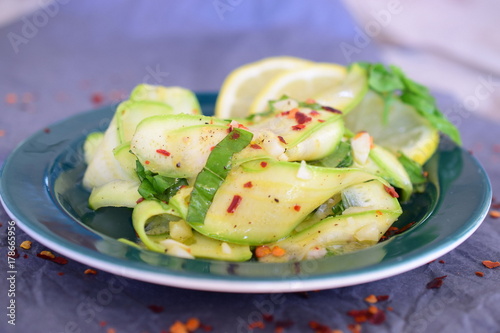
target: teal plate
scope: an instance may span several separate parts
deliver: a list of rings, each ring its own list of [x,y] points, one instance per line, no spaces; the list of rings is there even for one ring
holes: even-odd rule
[[[115,240],[121,238],[136,239],[131,224],[130,209],[106,208],[93,213],[87,206],[88,193],[80,185],[85,168],[82,147],[86,135],[91,132],[105,130],[114,113],[114,106],[109,107],[77,115],[51,126],[49,131],[40,131],[26,140],[9,156],[1,171],[0,192],[2,202],[7,212],[27,234],[57,252],[87,265],[122,276],[164,285],[201,290],[250,293],[257,292],[295,292],[349,286],[385,278],[413,269],[445,254],[463,242],[478,228],[488,211],[492,195],[490,183],[485,172],[474,157],[448,140],[442,140],[438,151],[426,165],[430,181],[426,193],[415,196],[404,208],[405,213],[397,222],[399,227],[415,222],[410,229],[370,248],[352,253],[315,260],[292,263],[268,264],[253,262],[242,263],[196,259],[183,259],[139,249]],[[197,94],[205,114],[213,114],[216,93]]]

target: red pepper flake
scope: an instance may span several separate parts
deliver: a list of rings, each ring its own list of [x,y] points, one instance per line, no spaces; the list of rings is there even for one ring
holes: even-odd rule
[[[294,205],[293,209],[298,212],[301,210],[301,206],[299,205]]]
[[[389,306],[387,307],[387,311],[391,311],[392,312],[394,310],[393,307]]]
[[[63,272],[58,272],[57,274],[58,276],[62,276],[66,274]]]
[[[432,280],[428,283],[427,282],[426,288],[429,289],[433,289],[440,288],[443,284],[444,279],[448,276],[446,274],[445,276],[437,277]]]
[[[356,310],[351,310],[346,313],[350,316],[359,324],[360,323],[368,322],[372,324],[377,325],[382,324],[386,320],[386,316],[384,311],[380,309],[373,305],[371,305],[368,309]]]
[[[260,145],[256,144],[251,144],[250,147],[254,149],[262,149],[262,147]]]
[[[260,166],[263,168],[267,167],[268,163],[264,161],[262,161],[261,163],[260,161]]]
[[[252,188],[253,185],[251,181],[246,182],[243,186],[245,188]]]
[[[313,110],[309,113],[311,116],[315,116],[313,117],[320,115],[320,113],[318,111],[314,110]]]
[[[234,130],[231,136],[231,139],[235,140],[239,138],[240,137],[240,133],[235,131]]]
[[[44,134],[45,133],[49,134],[51,132],[50,128],[44,128],[43,132],[44,130]]]
[[[255,248],[255,255],[257,258],[261,258],[270,255],[272,252],[271,248],[267,247],[269,246],[262,245]]]
[[[145,162],[146,165],[149,165],[150,163],[149,159],[148,161],[147,159]]]
[[[0,130],[0,137],[1,137],[5,136],[6,132],[5,130]]]
[[[342,112],[341,111],[331,107],[327,106],[322,106],[321,108],[326,111],[338,114],[342,114]]]
[[[497,219],[495,218],[500,218],[500,211],[495,210],[491,210],[489,214],[490,216],[491,217]]]
[[[138,204],[145,200],[142,196],[141,198],[140,198],[135,202]]]
[[[384,188],[386,192],[394,198],[399,198],[399,194],[395,191],[394,187],[390,186],[388,186],[384,185]]]
[[[331,328],[325,325],[319,323],[315,321],[310,321],[308,324],[311,329],[315,330],[315,333],[329,333],[331,332]]]
[[[274,319],[273,315],[269,314],[263,314],[263,316],[262,316],[264,321],[268,322],[272,322]]]
[[[307,126],[304,124],[297,124],[299,125],[295,125],[291,127],[292,129],[293,130],[297,130],[295,131],[301,130]]]
[[[437,261],[442,264],[445,264],[445,262],[446,261],[442,260]]]
[[[265,328],[265,324],[261,321],[256,321],[254,322],[249,324],[248,327],[248,328],[252,330],[256,328],[264,329]]]
[[[97,273],[97,271],[93,269],[86,269],[84,272],[84,274],[89,275],[96,275]]]
[[[386,301],[391,297],[388,295],[377,295],[376,297],[378,302],[382,301]]]
[[[163,149],[157,149],[156,152],[162,155],[167,156],[167,157],[171,155],[171,153]]]
[[[154,313],[157,313],[158,314],[163,312],[164,311],[164,307],[163,306],[155,305],[150,305],[146,307]]]
[[[475,275],[479,277],[484,277],[484,273],[479,271],[477,271],[476,270]]]
[[[52,259],[52,262],[62,265],[64,265],[68,263],[68,260],[62,257],[54,257],[56,258]]]
[[[238,128],[241,129],[249,130],[248,127],[247,127],[242,124],[238,124]]]
[[[361,333],[361,325],[359,324],[350,324],[346,327],[352,332],[350,333]]]
[[[8,104],[16,104],[18,100],[18,98],[17,94],[13,93],[8,93],[5,97],[5,102]]]
[[[371,294],[372,295],[367,296],[364,300],[369,303],[377,303],[378,301],[377,297],[375,295]]]
[[[102,93],[96,92],[97,93],[93,93],[91,97],[91,102],[96,106],[97,106],[101,105],[104,101],[104,95]]]
[[[242,200],[242,197],[239,195],[234,195],[232,200],[229,206],[228,205],[227,212],[230,213],[234,213],[236,209],[240,204]]]
[[[488,260],[484,260],[486,261],[482,261],[482,264],[486,267],[490,269],[491,269],[495,268],[500,267],[500,262],[495,262]]]
[[[278,136],[279,141],[283,143],[283,144],[287,144],[287,143],[283,137],[282,136]]]
[[[28,257],[27,253],[26,255],[25,253],[23,256],[24,259],[27,259]]]
[[[196,330],[200,327],[201,324],[199,319],[194,317],[192,317],[187,320],[185,325],[188,331],[191,332],[195,331]]]
[[[297,123],[300,124],[304,124],[311,121],[312,119],[312,118],[301,112],[296,112],[294,117]]]
[[[116,333],[116,329],[112,328],[108,328],[106,331],[106,333]]]
[[[105,321],[100,321],[99,324],[100,327],[105,327],[107,324],[107,322]]]
[[[318,122],[322,123],[326,121],[323,119],[318,119]]]
[[[205,324],[201,324],[200,326],[202,330],[203,329],[205,332],[209,332],[213,331],[213,327],[210,325]]]

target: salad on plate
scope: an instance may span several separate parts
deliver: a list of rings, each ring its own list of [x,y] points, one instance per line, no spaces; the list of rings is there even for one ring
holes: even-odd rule
[[[188,89],[140,84],[131,92],[130,99],[119,104],[107,131],[89,134],[84,145],[86,169],[82,184],[90,191],[89,206],[95,210],[105,207],[127,207],[132,209],[132,222],[138,240],[120,240],[135,246],[184,258],[203,258],[232,261],[286,262],[320,258],[362,249],[376,244],[403,212],[401,205],[415,193],[425,191],[427,181],[423,166],[437,149],[440,131],[460,145],[460,136],[457,130],[439,111],[427,88],[411,80],[397,67],[366,63],[354,63],[348,66],[326,63],[317,63],[293,57],[274,57],[241,66],[227,76],[218,95],[214,116],[203,115],[195,94]]]

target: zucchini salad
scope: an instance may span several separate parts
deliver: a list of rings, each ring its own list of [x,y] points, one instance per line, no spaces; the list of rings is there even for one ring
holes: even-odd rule
[[[84,187],[90,191],[89,205],[94,211],[103,207],[127,207],[131,209],[133,226],[137,235],[137,240],[119,240],[138,247],[183,258],[202,258],[232,261],[286,262],[313,259],[355,251],[376,244],[402,213],[401,203],[408,201],[414,192],[425,191],[427,179],[422,167],[437,149],[441,132],[460,145],[460,136],[457,130],[439,111],[427,88],[409,79],[398,67],[367,63],[354,63],[348,66],[326,63],[317,63],[293,57],[274,57],[241,66],[227,76],[217,98],[214,116],[204,116],[195,94],[188,89],[140,84],[132,92],[129,99],[118,105],[113,119],[105,132],[94,132],[87,136],[84,146],[87,167],[83,180]]]

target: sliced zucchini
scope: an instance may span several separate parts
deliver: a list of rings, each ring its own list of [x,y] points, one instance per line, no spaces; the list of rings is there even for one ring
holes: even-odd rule
[[[168,87],[145,84],[140,84],[134,88],[130,96],[131,101],[154,101],[163,103],[171,106],[174,114],[192,114],[197,115],[202,113],[200,106],[195,94],[191,91],[187,89],[179,87]]]
[[[89,208],[96,210],[102,207],[127,207],[132,208],[136,206],[137,202],[141,197],[138,191],[139,183],[134,181],[115,180],[98,187],[94,187],[89,198]]]

